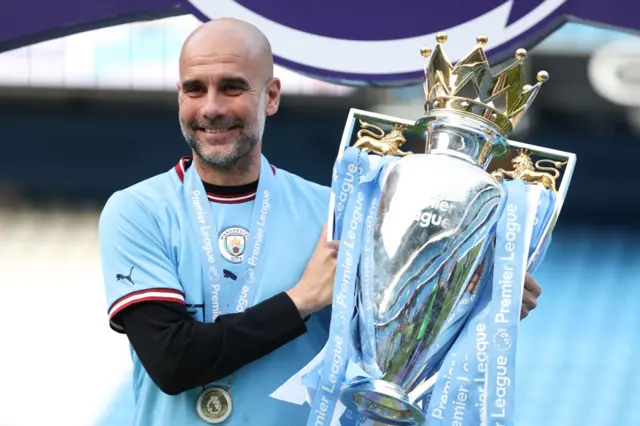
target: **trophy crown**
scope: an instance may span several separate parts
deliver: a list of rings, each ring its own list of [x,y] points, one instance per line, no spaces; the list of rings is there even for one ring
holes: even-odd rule
[[[518,49],[515,53],[515,61],[502,70],[494,74],[491,69],[483,47],[488,43],[488,37],[482,35],[476,36],[476,46],[463,58],[453,66],[446,56],[443,47],[449,37],[444,33],[438,33],[436,37],[437,45],[434,49],[423,47],[420,51],[423,57],[431,59],[424,71],[425,112],[438,112],[453,111],[481,119],[490,123],[505,137],[513,130],[533,102],[543,83],[550,79],[547,71],[539,71],[536,85],[524,84],[524,63],[528,52],[524,49]]]

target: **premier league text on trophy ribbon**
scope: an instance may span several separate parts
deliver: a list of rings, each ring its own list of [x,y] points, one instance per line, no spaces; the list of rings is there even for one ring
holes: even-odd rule
[[[336,219],[341,219],[348,200],[353,190],[355,184],[354,182],[361,173],[361,169],[355,163],[347,162],[346,165],[346,169],[345,173],[341,174],[342,179],[339,185],[340,190],[335,210],[336,212]]]
[[[440,375],[432,393],[428,405],[428,421],[430,425],[475,425],[483,424],[480,419],[484,418],[486,373],[487,369],[489,341],[486,320],[489,305],[491,301],[491,286],[479,283],[479,299],[470,316],[468,326],[462,329],[460,335],[447,355],[440,369]]]
[[[349,344],[347,340],[349,320],[353,312],[354,300],[355,274],[359,261],[364,206],[369,198],[366,192],[368,185],[357,185],[355,195],[349,197],[345,217],[348,221],[342,232],[338,257],[338,266],[336,272],[336,285],[334,291],[331,328],[328,347],[322,371],[320,385],[314,400],[312,415],[309,419],[308,426],[322,426],[331,422],[331,418],[327,419],[327,414],[333,412],[340,393],[349,356]]]
[[[332,183],[332,191],[336,200],[334,210],[335,214],[334,219],[335,223],[334,230],[334,238],[340,238],[340,233],[342,229],[343,215],[345,209],[347,208],[348,202],[353,192],[355,186],[359,181],[360,177],[369,171],[369,165],[368,161],[363,161],[360,150],[354,149],[346,149],[341,160],[334,165],[334,177]]]
[[[516,346],[523,289],[530,243],[540,194],[540,188],[526,188],[524,181],[516,180],[504,184],[508,191],[509,200],[502,218],[498,224],[498,238],[496,248],[493,295],[495,302],[491,304],[489,320],[493,322],[489,328],[493,331],[493,341],[489,348],[487,370],[487,424],[498,426],[513,425],[515,396],[513,391],[515,383]]]
[[[515,352],[524,277],[530,239],[540,192],[538,188],[528,190],[522,181],[514,181],[503,184],[508,194],[508,201],[498,224],[494,259],[493,286],[486,286],[469,322],[469,328],[463,331],[447,356],[441,370],[442,377],[434,390],[429,408],[429,424],[460,426],[473,424],[503,426],[513,424]],[[475,336],[468,334],[466,330],[474,330]],[[473,409],[468,409],[469,404],[473,404]]]
[[[338,309],[338,323],[341,329],[346,328],[348,319],[352,313],[347,311],[351,307],[347,305],[347,300],[351,291],[351,284],[355,279],[355,273],[353,269],[357,267],[357,256],[355,247],[357,235],[361,230],[363,215],[363,204],[366,198],[360,188],[356,193],[354,207],[350,218],[348,227],[346,227],[341,240],[341,248],[344,247],[343,256],[340,263],[341,276],[339,290],[335,298],[336,302],[342,309]],[[339,342],[338,336],[336,336],[336,343]],[[344,237],[346,232],[346,239]]]
[[[385,159],[371,169],[367,154],[358,149],[347,148],[340,164],[336,164],[337,178],[334,183],[339,182],[336,189],[346,193],[340,197],[346,205],[343,223],[338,229],[340,233],[340,247],[338,255],[338,263],[335,278],[331,327],[329,339],[323,363],[317,372],[320,376],[316,386],[312,386],[317,390],[313,403],[311,416],[308,421],[308,426],[318,426],[330,424],[345,378],[347,367],[354,355],[349,337],[350,323],[354,311],[355,301],[355,286],[358,267],[361,261],[361,251],[365,214],[369,223],[366,233],[371,234],[373,225],[372,212],[378,204],[370,204],[371,192],[376,193],[378,173],[390,159]],[[342,421],[355,420],[347,409]]]

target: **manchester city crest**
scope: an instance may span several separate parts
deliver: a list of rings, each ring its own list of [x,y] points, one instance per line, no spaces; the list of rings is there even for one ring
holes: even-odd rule
[[[245,253],[247,241],[249,236],[249,231],[242,227],[235,226],[224,229],[220,235],[219,240],[219,250],[225,260],[234,263],[238,263],[242,262],[244,253]]]

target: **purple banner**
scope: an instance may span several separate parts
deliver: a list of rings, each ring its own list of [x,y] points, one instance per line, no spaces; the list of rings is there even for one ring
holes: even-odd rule
[[[116,0],[98,1],[76,0],[0,0],[0,52],[76,33],[113,25],[185,14],[184,2],[180,0]]]
[[[470,2],[466,0],[449,0],[442,2],[419,0],[395,0],[391,3],[383,2],[377,7],[361,0],[324,0],[320,2],[293,2],[289,0],[114,0],[96,2],[83,0],[0,0],[0,52],[71,34],[112,25],[191,13],[203,20],[225,16],[234,16],[252,22],[262,29],[272,42],[277,64],[320,79],[351,85],[375,85],[388,86],[414,83],[422,77],[423,61],[419,54],[420,46],[434,46],[436,31],[446,31],[449,35],[446,51],[453,62],[468,52],[477,34],[484,33],[490,38],[486,48],[491,62],[496,63],[512,57],[517,47],[531,48],[569,19],[628,30],[640,30],[640,3],[623,0],[490,0],[483,2]]]

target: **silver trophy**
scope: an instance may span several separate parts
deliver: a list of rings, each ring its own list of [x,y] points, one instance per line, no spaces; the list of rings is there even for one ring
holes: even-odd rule
[[[395,124],[392,131],[382,137],[360,136],[354,146],[368,153],[372,161],[388,154],[400,157],[386,166],[380,177],[381,192],[373,225],[372,261],[368,270],[360,269],[360,283],[357,288],[357,303],[360,322],[354,344],[364,360],[369,360],[381,374],[381,378],[350,383],[341,393],[340,400],[349,409],[380,423],[394,425],[422,425],[425,417],[419,403],[434,383],[440,363],[455,340],[473,303],[469,303],[480,278],[478,271],[490,272],[496,223],[506,202],[499,181],[508,174],[504,169],[491,173],[486,170],[494,158],[506,155],[511,150],[507,136],[528,108],[547,76],[545,72],[539,72],[536,86],[524,85],[523,63],[527,53],[522,49],[517,50],[515,62],[499,73],[492,74],[483,49],[487,37],[477,37],[477,46],[453,67],[441,49],[447,38],[445,34],[437,34],[438,45],[433,51],[422,49],[423,56],[432,58],[425,72],[425,115],[410,125]],[[402,133],[409,126],[426,140],[426,154],[412,154],[400,150],[405,140]],[[510,176],[545,185],[535,168],[518,174],[517,166]],[[493,103],[499,99],[506,103],[502,111]],[[362,274],[369,274],[369,285],[362,285]],[[361,127],[376,127],[360,120]]]

